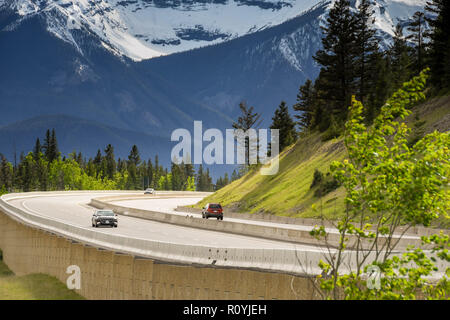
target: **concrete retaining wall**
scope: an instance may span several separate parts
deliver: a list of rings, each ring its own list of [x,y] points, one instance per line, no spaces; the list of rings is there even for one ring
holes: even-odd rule
[[[27,226],[0,211],[0,247],[3,251],[3,260],[18,276],[34,273],[44,273],[54,276],[65,283],[69,275],[65,273],[69,265],[78,265],[81,270],[81,289],[76,292],[89,299],[255,299],[316,299],[311,280],[304,277],[282,273],[266,272],[233,268],[185,265],[165,263],[151,259],[145,259],[84,245],[50,233]]]
[[[326,250],[321,248],[305,250],[295,248],[289,249],[269,249],[227,248],[205,245],[192,245],[157,241],[130,237],[114,234],[99,232],[93,228],[80,226],[43,216],[20,209],[12,205],[2,196],[0,200],[0,209],[12,218],[20,223],[61,236],[72,240],[103,249],[169,262],[189,264],[216,265],[214,266],[247,268],[285,272],[300,275],[318,275],[321,271],[317,265]],[[350,266],[355,258],[352,252],[345,253]]]

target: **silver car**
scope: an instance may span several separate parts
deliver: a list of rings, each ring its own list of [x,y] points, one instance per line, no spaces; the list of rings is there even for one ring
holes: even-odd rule
[[[118,225],[118,219],[116,214],[111,210],[96,210],[93,215],[92,218],[92,225],[93,227],[97,227],[103,225],[108,225],[112,227],[117,227]]]
[[[154,194],[154,189],[152,188],[147,188],[146,190],[145,188],[144,194]]]

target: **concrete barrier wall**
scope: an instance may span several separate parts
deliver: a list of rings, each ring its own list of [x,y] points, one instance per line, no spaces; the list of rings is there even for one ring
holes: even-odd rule
[[[317,239],[310,235],[309,231],[270,226],[242,223],[224,220],[223,221],[194,218],[188,215],[185,216],[148,210],[125,207],[110,202],[112,201],[138,199],[140,198],[118,196],[114,197],[104,197],[91,200],[90,205],[100,209],[110,209],[118,214],[161,222],[196,228],[263,238],[274,240],[287,241],[302,244],[319,245],[324,245],[323,241]],[[417,236],[411,237],[406,236],[397,243],[396,250],[401,250],[406,248],[411,245],[420,246],[422,241]],[[338,233],[329,233],[328,238],[328,244],[335,247],[339,244],[340,238]],[[362,243],[363,248],[372,248],[372,242],[364,239]],[[356,237],[349,236],[350,240],[347,246],[351,249],[356,242]],[[380,237],[378,241],[379,245],[383,245],[387,238]]]
[[[0,245],[5,263],[19,276],[34,273],[44,273],[54,276],[65,283],[69,276],[66,272],[68,266],[75,265],[79,266],[81,271],[81,289],[75,291],[89,299],[253,299],[317,299],[312,280],[305,277],[281,273],[257,271],[234,268],[173,264],[100,249],[74,242],[65,238],[25,225],[0,212]]]
[[[322,224],[326,227],[333,227],[332,223],[328,221],[321,221],[320,219],[278,216],[273,214],[265,213],[254,213],[254,214],[234,212],[226,210],[226,217],[230,218],[251,220],[258,221],[263,221],[283,224],[296,225],[313,226]],[[409,235],[430,236],[428,235],[439,233],[441,229],[419,226],[415,226],[408,229],[405,234]],[[201,214],[202,210],[198,208],[196,208],[185,206],[179,206],[174,210],[179,212],[194,213]],[[400,233],[404,232],[405,228],[404,226],[397,227],[397,232]],[[450,230],[443,230],[446,234],[450,234]]]
[[[36,214],[18,208],[12,205],[2,196],[0,200],[0,209],[17,222],[61,236],[72,240],[103,249],[120,252],[127,254],[165,261],[189,264],[196,264],[258,269],[293,273],[299,275],[316,275],[321,272],[317,265],[326,250],[319,248],[306,251],[301,248],[283,249],[264,249],[232,248],[226,249],[217,246],[201,245],[193,245],[156,241],[100,232],[90,227],[83,227]],[[348,256],[349,261],[356,258],[349,251]],[[299,261],[307,261],[307,263],[299,263]]]

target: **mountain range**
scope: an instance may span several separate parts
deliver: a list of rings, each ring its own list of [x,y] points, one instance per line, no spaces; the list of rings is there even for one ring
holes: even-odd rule
[[[203,120],[204,127],[229,128],[238,114],[238,103],[244,100],[262,114],[264,127],[269,125],[274,111],[282,99],[291,105],[295,100],[298,88],[307,79],[314,79],[318,73],[318,67],[311,58],[321,45],[321,26],[333,1],[303,0],[191,0],[187,1],[145,0],[120,1],[112,0],[0,0],[0,136],[0,151],[10,159],[14,152],[28,151],[37,134],[44,135],[46,129],[54,127],[61,121],[56,135],[67,136],[70,132],[74,138],[61,140],[61,149],[81,151],[89,156],[107,143],[117,145],[118,156],[126,156],[126,148],[118,145],[136,142],[144,155],[167,153],[171,146],[170,133],[176,128],[192,129],[194,120]],[[376,26],[382,45],[389,45],[395,23],[406,24],[415,11],[422,10],[426,0],[376,0],[373,7]],[[81,143],[76,142],[80,120],[86,137],[93,137]],[[25,129],[30,126],[34,130],[13,130],[14,127]],[[351,1],[353,7],[358,6],[358,1]]]

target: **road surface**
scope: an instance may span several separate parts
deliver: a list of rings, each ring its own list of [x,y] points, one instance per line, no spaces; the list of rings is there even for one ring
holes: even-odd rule
[[[35,197],[13,199],[8,201],[12,205],[25,211],[54,219],[63,222],[104,233],[109,233],[134,238],[191,245],[202,245],[227,248],[282,249],[318,250],[315,246],[302,245],[239,235],[180,226],[125,216],[119,216],[119,228],[111,228],[107,227],[95,228],[91,227],[91,218],[94,208],[87,206],[92,198],[120,195],[116,193],[91,193],[48,195]],[[177,205],[189,205],[197,202],[202,199],[198,197],[186,198],[179,198],[126,201],[121,201],[121,205],[144,205],[148,209],[165,212],[172,212]]]

